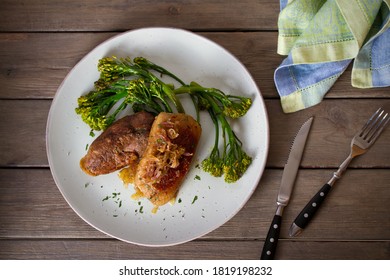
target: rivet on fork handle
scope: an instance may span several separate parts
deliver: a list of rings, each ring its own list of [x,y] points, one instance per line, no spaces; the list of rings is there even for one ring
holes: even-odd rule
[[[351,150],[348,156],[340,166],[336,172],[334,172],[332,178],[320,189],[303,209],[294,221],[290,228],[289,233],[290,237],[299,235],[302,231],[312,219],[327,195],[336,181],[341,178],[342,174],[344,173],[352,159],[366,152],[373,144],[389,121],[388,113],[384,114],[384,111],[380,107],[371,117],[359,132],[354,137],[351,142]]]

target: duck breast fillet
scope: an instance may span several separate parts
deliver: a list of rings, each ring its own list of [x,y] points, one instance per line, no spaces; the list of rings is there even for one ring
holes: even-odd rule
[[[201,135],[201,125],[189,115],[180,113],[167,113],[163,112],[157,116],[152,126],[150,133],[147,147],[138,165],[136,172],[134,185],[137,192],[139,191],[152,202],[155,206],[159,206],[168,202],[177,195],[178,190],[188,171]]]
[[[139,112],[132,115],[126,116],[116,121],[105,130],[102,134],[97,137],[89,147],[87,153],[80,161],[80,166],[83,171],[90,175],[95,176],[106,174],[119,170],[135,162],[138,162],[146,149],[150,130],[155,117],[151,113],[145,112]]]

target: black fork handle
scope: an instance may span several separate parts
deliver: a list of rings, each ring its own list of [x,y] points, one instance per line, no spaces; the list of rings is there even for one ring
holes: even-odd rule
[[[313,218],[328,194],[331,189],[331,185],[327,183],[320,189],[306,205],[303,209],[298,215],[294,221],[290,229],[289,235],[292,236],[296,236],[300,234],[302,230],[306,228],[306,227]]]

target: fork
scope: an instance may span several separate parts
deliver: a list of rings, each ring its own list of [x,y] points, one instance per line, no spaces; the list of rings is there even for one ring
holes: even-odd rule
[[[341,178],[342,175],[347,168],[352,159],[365,153],[374,143],[390,120],[389,114],[385,112],[382,108],[379,108],[370,118],[358,133],[352,138],[351,145],[350,154],[333,174],[332,178],[316,193],[296,218],[290,228],[289,233],[291,237],[299,235],[302,231],[312,219],[327,195],[336,181]]]

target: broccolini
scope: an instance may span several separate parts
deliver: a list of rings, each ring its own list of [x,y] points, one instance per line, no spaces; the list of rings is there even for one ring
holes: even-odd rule
[[[157,114],[163,111],[185,113],[179,97],[185,93],[192,98],[194,106],[197,112],[197,117],[199,122],[199,111],[208,111],[215,128],[215,139],[213,148],[209,156],[201,162],[203,170],[218,178],[224,174],[225,181],[229,183],[237,181],[246,171],[252,160],[242,148],[242,143],[232,129],[228,121],[229,118],[238,118],[244,116],[249,109],[252,103],[250,98],[232,95],[227,95],[219,89],[204,87],[194,81],[187,85],[178,77],[164,68],[142,57],[138,57],[133,60],[126,58],[107,57],[99,60],[98,67],[101,76],[95,83],[94,90],[79,98],[76,113],[80,115],[83,121],[89,125],[92,130],[103,130],[115,121],[117,115],[129,105],[136,111],[145,110]],[[156,72],[161,77],[165,75],[171,77],[181,85],[175,89],[174,84],[167,84],[157,77]],[[223,143],[221,148],[219,142]]]

